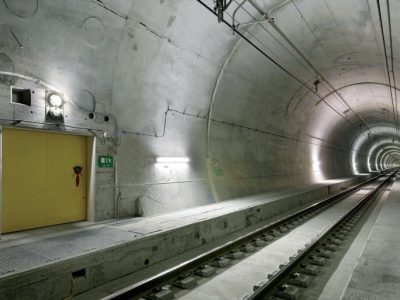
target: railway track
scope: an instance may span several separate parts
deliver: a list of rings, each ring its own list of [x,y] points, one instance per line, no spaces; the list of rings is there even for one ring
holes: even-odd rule
[[[345,199],[363,187],[378,181],[376,186],[372,187],[351,210],[328,229],[316,240],[299,251],[297,257],[291,257],[288,263],[281,266],[280,270],[267,276],[265,282],[254,283],[254,293],[246,297],[247,300],[266,299],[299,299],[303,291],[317,274],[319,269],[323,266],[337,248],[350,232],[356,221],[360,219],[372,202],[374,196],[392,177],[398,171],[391,171],[371,179],[332,196],[326,198],[303,209],[223,244],[153,276],[124,288],[107,296],[102,300],[117,299],[133,299],[164,300],[175,299],[179,291],[194,289],[205,278],[212,278],[218,270],[223,269],[228,272],[231,265],[246,258],[250,254],[261,250],[270,243],[279,239],[315,216]]]
[[[338,249],[351,234],[354,228],[374,202],[374,197],[379,191],[397,172],[394,172],[383,181],[374,189],[367,193],[359,203],[331,227],[324,232],[319,238],[305,248],[300,251],[297,257],[293,257],[288,265],[282,267],[282,269],[274,274],[269,274],[266,282],[254,287],[255,292],[247,297],[246,300],[262,300],[266,299],[275,300],[282,299],[297,300],[302,298],[310,284],[333,256]]]

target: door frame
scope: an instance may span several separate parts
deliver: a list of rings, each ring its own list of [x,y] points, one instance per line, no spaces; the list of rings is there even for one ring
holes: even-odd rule
[[[95,218],[95,192],[96,170],[96,145],[97,139],[94,135],[89,132],[83,132],[67,131],[67,132],[56,130],[48,130],[32,128],[28,127],[20,127],[0,125],[0,239],[1,241],[2,231],[1,225],[2,223],[2,193],[3,195],[2,182],[3,177],[2,170],[2,137],[3,129],[11,129],[20,130],[37,131],[47,133],[52,133],[65,134],[79,136],[85,136],[87,139],[86,144],[87,154],[87,189],[86,193],[87,205],[87,210],[86,221],[94,222]]]

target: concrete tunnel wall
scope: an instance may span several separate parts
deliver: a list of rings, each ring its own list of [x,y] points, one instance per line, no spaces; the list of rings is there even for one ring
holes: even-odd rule
[[[96,169],[95,220],[102,220],[117,217],[148,216],[272,190],[321,182],[326,179],[351,176],[370,171],[367,167],[369,150],[392,132],[397,114],[391,105],[389,85],[385,66],[379,15],[375,1],[284,1],[257,0],[258,4],[267,12],[292,45],[267,22],[240,26],[239,30],[294,77],[287,73],[242,39],[197,2],[193,0],[155,1],[117,1],[5,0],[0,2],[0,118],[5,126],[13,124],[14,120],[23,120],[17,126],[86,133],[88,128],[97,136],[96,154],[114,154],[117,168],[110,170]],[[59,90],[67,97],[65,126],[57,127],[44,123],[44,99],[46,90]],[[10,104],[10,85],[29,88],[35,91],[31,108]],[[247,2],[237,16],[238,22],[246,23],[261,15]],[[155,162],[158,156],[182,156],[191,158],[188,164],[159,165]],[[379,168],[396,165],[399,159],[393,159]],[[368,136],[357,147],[353,147],[360,136]],[[399,44],[399,36],[393,31],[393,43]],[[398,11],[400,4],[392,2],[392,11]],[[383,24],[388,23],[387,14],[383,7]],[[399,17],[392,14],[392,23],[399,24]],[[96,119],[87,118],[90,112],[96,113]],[[235,7],[231,7],[226,14],[227,20]],[[206,4],[212,7],[214,1],[206,0]],[[388,26],[384,26],[384,34],[389,34]],[[110,116],[110,122],[104,122],[104,116]],[[374,131],[375,126],[387,129]]]

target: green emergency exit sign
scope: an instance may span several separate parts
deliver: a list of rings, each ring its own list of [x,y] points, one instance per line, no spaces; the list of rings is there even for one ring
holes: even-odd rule
[[[113,156],[107,155],[101,155],[103,156],[98,156],[98,167],[101,168],[113,168]]]

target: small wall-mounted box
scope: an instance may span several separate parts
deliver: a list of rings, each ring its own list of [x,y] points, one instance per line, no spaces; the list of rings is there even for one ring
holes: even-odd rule
[[[31,89],[19,88],[12,86],[11,87],[11,103],[16,104],[24,105],[27,106],[31,106]]]

